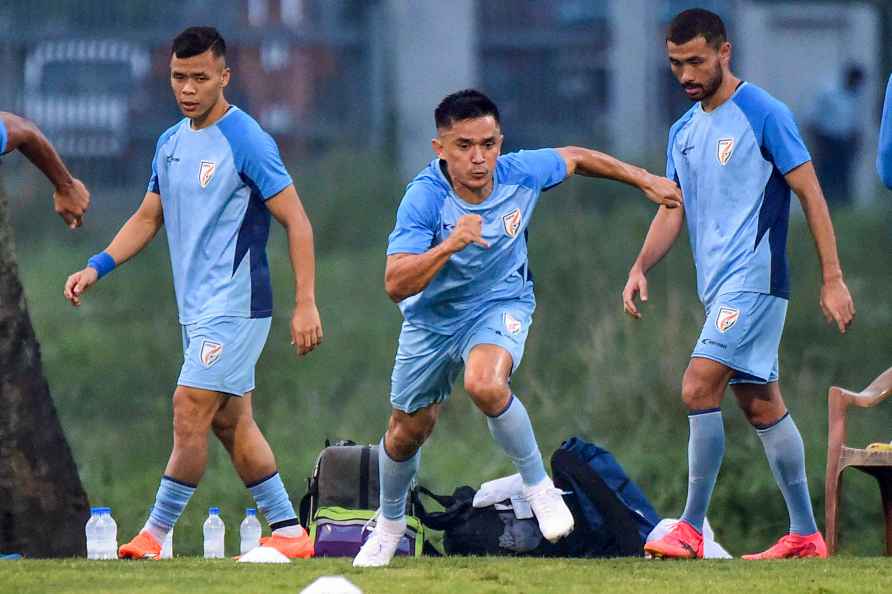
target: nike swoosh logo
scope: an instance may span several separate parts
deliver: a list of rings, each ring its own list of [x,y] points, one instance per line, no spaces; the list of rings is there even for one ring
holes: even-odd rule
[[[690,150],[691,151],[694,148],[696,148],[692,145],[685,147],[681,150],[683,156],[686,156]]]

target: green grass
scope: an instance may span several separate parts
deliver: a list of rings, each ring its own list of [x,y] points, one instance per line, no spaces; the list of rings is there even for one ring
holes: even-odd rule
[[[246,565],[228,561],[207,561],[200,559],[181,558],[162,562],[90,562],[83,560],[5,562],[0,571],[0,591],[21,594],[55,592],[94,594],[98,593],[131,592],[140,594],[195,593],[213,592],[243,594],[285,592],[294,594],[322,575],[342,575],[368,594],[419,594],[558,593],[563,594],[599,592],[612,593],[656,592],[665,593],[718,592],[727,593],[782,592],[786,594],[877,593],[891,590],[892,580],[888,559],[878,558],[815,560],[753,563],[738,561],[663,562],[634,559],[598,560],[471,558],[396,560],[391,568],[375,570],[352,569],[349,560],[308,560],[285,565]]]
[[[530,230],[531,266],[535,274],[538,304],[523,363],[512,384],[527,406],[546,458],[568,437],[578,434],[611,450],[664,516],[678,516],[685,498],[687,423],[679,395],[682,374],[703,321],[686,236],[650,276],[650,302],[640,323],[623,317],[619,294],[653,212],[636,193],[619,191],[614,183],[574,180],[542,197]],[[122,542],[142,526],[171,446],[170,396],[182,359],[166,246],[160,237],[145,253],[104,279],[79,310],[66,305],[60,293],[65,277],[106,244],[143,192],[97,194],[85,230],[67,233],[43,200],[22,198],[30,182],[9,183],[22,276],[53,397],[92,504],[113,506]],[[269,249],[277,308],[271,334],[257,369],[256,417],[275,450],[283,477],[295,501],[303,494],[308,473],[325,437],[376,442],[384,429],[389,408],[387,394],[401,316],[383,292],[384,248],[401,191],[386,167],[353,160],[349,177],[330,164],[294,173],[318,237],[318,299],[326,335],[325,344],[308,358],[295,360],[287,337],[291,281],[282,233],[275,224]],[[887,255],[892,253],[889,214],[870,211],[834,217],[842,259],[859,315],[846,337],[825,324],[817,304],[818,268],[812,240],[802,220],[794,216],[789,239],[793,290],[781,352],[781,388],[805,439],[810,488],[820,526],[823,522],[823,480],[826,445],[826,388],[833,383],[859,387],[890,365],[892,346],[892,278]],[[724,405],[728,447],[709,515],[719,541],[734,554],[767,547],[787,528],[786,512],[758,439],[729,396]],[[419,482],[440,492],[514,472],[508,460],[493,444],[483,418],[458,386],[425,450]],[[221,447],[213,443],[206,476],[176,530],[177,553],[196,554],[201,550],[201,525],[209,505],[220,505],[227,524],[228,549],[234,550],[243,507],[253,504]],[[850,470],[841,515],[843,551],[867,555],[881,552],[880,499],[874,480]],[[870,411],[855,411],[848,439],[855,445],[892,438],[892,403]]]

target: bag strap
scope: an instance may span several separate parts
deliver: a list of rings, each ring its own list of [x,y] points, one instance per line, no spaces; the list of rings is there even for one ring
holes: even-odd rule
[[[369,509],[369,489],[370,467],[370,454],[371,446],[363,446],[361,450],[359,474],[359,505],[360,509]]]
[[[419,484],[412,492],[411,496],[415,509],[414,515],[419,519],[424,526],[436,530],[446,530],[463,522],[461,516],[471,505],[472,501],[456,501],[455,497],[451,496],[437,495]],[[428,512],[421,501],[420,494],[428,496],[444,507],[444,511],[438,512]]]

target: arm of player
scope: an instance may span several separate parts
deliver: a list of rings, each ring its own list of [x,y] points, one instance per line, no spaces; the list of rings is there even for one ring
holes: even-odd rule
[[[837,244],[828,208],[815,172],[812,162],[808,161],[787,173],[785,179],[800,201],[816,245],[823,279],[820,296],[820,304],[825,317],[829,323],[835,322],[842,334],[853,320],[855,313],[853,301],[848,288],[843,279],[843,274],[837,251]]]
[[[385,271],[385,290],[390,298],[397,303],[424,290],[453,254],[459,252],[472,243],[488,248],[489,244],[482,238],[482,218],[478,215],[463,215],[457,222],[452,232],[443,242],[420,254],[399,253],[388,256]]]
[[[290,260],[295,278],[295,303],[290,326],[292,342],[299,356],[303,356],[317,347],[323,340],[322,324],[315,300],[315,262],[313,229],[294,186],[289,186],[265,202],[267,207],[275,219],[284,227],[288,240]]]
[[[163,213],[160,195],[153,192],[147,192],[142,203],[135,213],[131,216],[118,232],[112,241],[104,251],[111,256],[117,266],[122,264],[136,255],[150,243],[163,224]],[[84,292],[98,280],[98,273],[95,267],[89,265],[83,269],[70,275],[65,283],[64,292],[65,298],[75,306],[80,305],[80,299]]]
[[[877,171],[884,185],[892,190],[892,75],[887,85],[879,136],[878,150],[876,164]]]
[[[90,194],[82,182],[72,176],[54,148],[35,124],[22,117],[6,112],[0,112],[0,117],[7,131],[7,141],[5,151],[18,150],[42,172],[53,184],[55,188],[53,196],[55,212],[61,216],[68,227],[74,229],[82,224],[83,217],[90,203]]]
[[[640,294],[642,302],[647,302],[648,296],[646,273],[668,253],[681,231],[684,220],[684,209],[669,209],[665,207],[661,207],[652,221],[640,253],[630,269],[628,279],[622,294],[624,309],[625,313],[636,319],[640,319],[642,315],[638,309],[634,299]]]
[[[566,164],[568,176],[576,174],[592,177],[598,177],[610,179],[622,182],[640,189],[648,199],[657,204],[670,208],[676,208],[682,204],[682,196],[680,190],[675,182],[666,178],[652,174],[646,170],[622,161],[602,152],[580,147],[571,146],[557,149]]]

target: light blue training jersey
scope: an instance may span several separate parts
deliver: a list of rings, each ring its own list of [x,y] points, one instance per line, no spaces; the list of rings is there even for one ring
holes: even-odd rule
[[[6,146],[8,139],[8,133],[5,124],[1,118],[0,121],[0,156],[6,152]]]
[[[886,187],[892,189],[892,76],[890,76],[887,84],[880,130],[876,165],[877,171],[882,181]]]
[[[180,323],[189,324],[216,316],[269,317],[272,311],[272,292],[265,248],[269,232],[270,216],[264,202],[292,184],[292,180],[285,168],[274,140],[246,113],[233,106],[219,121],[203,130],[193,130],[188,117],[167,130],[158,140],[148,191],[160,194],[172,266]]]
[[[452,256],[423,291],[402,301],[399,305],[405,319],[412,324],[440,334],[453,334],[484,311],[488,304],[499,301],[526,298],[534,301],[532,277],[528,269],[527,228],[541,192],[561,183],[567,176],[566,164],[558,152],[551,148],[506,154],[498,158],[491,194],[481,204],[470,204],[456,194],[445,174],[445,164],[436,159],[417,175],[408,186],[398,210],[395,227],[389,238],[387,256],[401,253],[420,254],[439,244],[449,236],[460,216],[478,214],[483,218],[483,239],[490,244],[488,248],[472,244]]]
[[[789,283],[786,256],[786,243],[789,215],[790,189],[783,176],[811,159],[789,109],[762,89],[750,83],[742,83],[730,99],[711,112],[704,112],[699,101],[670,129],[667,156],[667,177],[676,180],[682,190],[688,230],[697,273],[698,295],[708,307],[717,296],[725,293],[748,291],[789,298]]]

